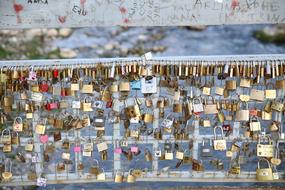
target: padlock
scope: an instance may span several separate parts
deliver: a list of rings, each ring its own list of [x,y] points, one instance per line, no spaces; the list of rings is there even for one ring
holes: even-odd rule
[[[93,92],[93,84],[83,84],[81,91],[82,93],[87,94],[92,94]]]
[[[268,144],[261,144],[261,139],[264,138],[263,136],[259,136],[258,142],[257,145],[257,156],[260,157],[265,157],[269,158],[274,157],[274,147],[271,139],[270,136],[266,135],[265,138],[268,140]]]
[[[258,119],[258,117],[254,116],[250,118],[249,124],[250,128],[250,131],[256,132],[257,131],[261,131],[261,124]]]
[[[135,183],[136,182],[136,178],[132,173],[132,169],[131,169],[128,174],[127,177],[127,183]]]
[[[184,152],[185,152],[182,148],[178,148],[180,149],[176,151],[175,158],[179,160],[183,160],[184,158]]]
[[[201,118],[199,122],[201,126],[206,127],[211,127],[211,120],[208,118]]]
[[[103,161],[109,160],[108,159],[108,154],[107,150],[102,151],[100,153],[102,162]]]
[[[181,103],[174,103],[173,106],[173,112],[176,113],[182,113],[183,108],[183,104]]]
[[[3,153],[10,153],[12,151],[12,147],[11,144],[4,144],[3,147]]]
[[[221,124],[222,123],[225,121],[225,116],[223,112],[221,111],[219,111],[217,115],[218,120]]]
[[[194,113],[198,114],[204,111],[203,105],[200,99],[198,98],[194,98],[193,101],[193,109]]]
[[[226,90],[236,90],[237,85],[236,84],[236,80],[230,80],[226,81],[225,87],[226,85]]]
[[[114,182],[117,183],[122,183],[124,179],[124,175],[123,172],[122,172],[118,170],[117,172],[116,170]]]
[[[141,80],[141,92],[144,94],[152,94],[157,93],[157,82],[156,77],[152,76],[145,76],[147,77],[142,77]]]
[[[271,109],[275,111],[280,112],[283,110],[284,106],[284,104],[277,100],[274,100],[271,105]]]
[[[276,89],[284,89],[285,87],[285,80],[283,79],[279,80],[276,80],[276,84],[275,85]]]
[[[87,96],[87,98],[86,96],[81,104],[81,109],[85,112],[90,112],[94,110],[92,108],[91,97]]]
[[[151,152],[150,153],[149,149],[146,148],[144,152],[145,152],[145,161],[149,162],[153,160]]]
[[[265,97],[264,90],[251,89],[250,94],[250,99],[253,100],[260,101],[264,101]]]
[[[274,89],[273,83],[268,83],[266,86],[265,94],[265,98],[268,99],[275,99],[277,95],[276,90],[277,89]],[[272,88],[269,87],[270,85],[271,87]]]
[[[163,136],[162,138],[163,134],[162,136],[162,130],[159,128],[157,128],[155,129],[153,135],[154,133],[154,138],[157,140],[162,140]]]
[[[272,181],[273,179],[273,174],[272,169],[268,160],[263,158],[261,158],[258,162],[258,164],[256,172],[256,179],[259,181]],[[260,168],[260,163],[261,161],[265,161],[267,163],[267,167],[265,168]]]
[[[130,82],[126,81],[122,81],[121,83],[120,81],[119,87],[119,91],[122,92],[129,92],[130,90]]]
[[[274,155],[275,156],[270,159],[271,164],[275,166],[279,166],[282,162],[282,160],[280,158],[279,145],[279,141],[278,143],[277,141]]]
[[[46,80],[42,80],[39,85],[39,91],[42,92],[48,92],[49,90],[49,85],[47,81]]]
[[[32,152],[34,148],[34,145],[33,140],[29,140],[25,146],[25,151],[30,152]]]
[[[116,138],[114,152],[117,154],[122,154],[122,149],[120,145],[120,141],[117,139]]]
[[[68,139],[67,138],[63,140],[62,145],[61,147],[63,147],[61,148],[67,150],[70,149],[70,143]]]
[[[146,99],[145,102],[146,107],[151,108],[153,107],[153,102],[151,98],[150,97]],[[138,98],[135,99],[138,100]],[[139,103],[138,102],[138,104],[139,104]]]
[[[11,132],[8,128],[4,128],[6,129],[2,130],[1,139],[1,143],[4,144],[11,144],[11,140],[12,136],[11,137]]]
[[[13,175],[12,172],[12,163],[11,158],[10,160],[9,158],[5,160],[5,169],[3,173],[2,174],[2,178],[4,182],[6,182],[10,181]]]
[[[244,104],[247,106],[244,108],[240,108],[236,113],[236,121],[249,121],[249,112],[248,105],[245,101]],[[242,102],[239,103],[242,104]]]
[[[16,117],[14,120],[13,127],[13,131],[18,132],[22,132],[23,130],[23,125],[22,118],[20,117]]]
[[[215,94],[218,95],[223,96],[224,92],[224,88],[222,87],[217,87],[219,86],[215,87]]]
[[[18,132],[14,132],[16,131],[12,132],[11,137],[11,144],[15,145],[19,145],[20,143],[20,138]]]
[[[247,78],[241,78],[240,81],[240,87],[246,88],[250,88],[251,86],[251,80]]]
[[[45,125],[41,124],[37,124],[35,130],[36,133],[41,135],[45,134],[45,127],[46,129]]]
[[[269,130],[272,132],[278,132],[279,130],[279,124],[280,126],[279,122],[273,121],[272,122],[269,127]]]
[[[208,96],[211,97],[211,102],[207,101],[206,100],[206,104],[204,106],[204,114],[217,114],[218,112],[217,106],[213,96]]]
[[[152,123],[153,121],[153,115],[150,113],[146,113],[143,115],[143,119],[145,123]]]
[[[109,88],[110,92],[114,93],[118,92],[119,88],[118,84],[114,83],[112,83],[112,84]]]
[[[235,175],[239,175],[241,171],[240,162],[239,164],[239,159],[235,159],[231,160],[229,172],[229,174]]]
[[[224,137],[223,130],[221,126],[218,126],[214,127],[214,141],[213,139],[214,145],[214,149],[216,150],[223,151],[227,149],[226,139],[225,141]],[[221,139],[217,139],[216,130],[216,129],[220,129],[221,133]]]
[[[202,161],[199,161],[195,159],[193,159],[192,162],[192,170],[195,171],[200,171],[198,172],[204,171],[204,167],[202,163]]]
[[[171,151],[172,149],[172,145],[169,139],[166,139],[164,145],[164,151]]]
[[[94,159],[93,161],[95,161],[95,165],[94,163],[90,166],[89,173],[97,176],[100,172],[99,164],[98,160]]]
[[[210,145],[208,146],[210,147],[206,147],[205,145],[205,141],[203,138],[202,144],[201,151],[200,155],[201,153],[201,157],[212,157],[213,155],[212,156],[212,152],[211,145],[212,147],[211,143],[211,140],[209,140]]]

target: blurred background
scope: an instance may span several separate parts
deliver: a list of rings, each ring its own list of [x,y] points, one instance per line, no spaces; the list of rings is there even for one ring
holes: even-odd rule
[[[0,30],[0,60],[19,59],[40,59],[71,58],[126,57],[139,56],[151,50],[155,56],[178,56],[201,55],[256,54],[270,54],[285,53],[285,25],[235,25],[231,26],[186,27],[112,27],[102,28],[98,27],[92,28],[81,28],[71,29],[67,28],[61,29],[40,29],[18,30]]]

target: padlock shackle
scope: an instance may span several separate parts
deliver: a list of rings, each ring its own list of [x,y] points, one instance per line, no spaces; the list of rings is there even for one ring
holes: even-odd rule
[[[20,117],[16,117],[14,120],[14,124],[22,124],[23,122],[22,123],[22,118]]]
[[[268,139],[269,144],[272,145],[273,143],[271,137],[268,135],[259,135],[258,142],[258,144],[261,144],[261,139]]]
[[[4,132],[7,131],[8,131],[8,135],[11,135],[11,133],[10,129],[6,128],[2,130],[1,138],[2,137],[4,136]]]
[[[268,160],[264,158],[260,158],[258,162],[258,169],[260,169],[260,162],[262,161],[266,161],[268,166],[268,168],[270,168],[271,170],[271,168],[270,164]]]
[[[223,141],[224,137],[223,128],[220,126],[215,126],[214,129],[214,140],[217,140],[217,136],[216,131],[217,128],[221,130],[222,139]]]
[[[5,165],[4,171],[7,172],[11,172],[12,170],[12,160],[9,158],[5,159],[4,167]],[[8,168],[8,163],[9,165],[9,171]]]

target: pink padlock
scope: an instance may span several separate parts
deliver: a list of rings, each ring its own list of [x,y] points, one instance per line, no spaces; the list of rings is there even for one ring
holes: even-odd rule
[[[134,145],[131,147],[131,152],[134,153],[138,153],[139,149],[138,151],[138,146]]]
[[[29,76],[28,80],[32,81],[36,81],[37,79],[37,73],[35,71],[32,70],[29,72]]]
[[[41,135],[40,138],[40,142],[44,144],[48,142],[48,135]]]
[[[116,143],[116,147],[114,151],[116,154],[122,154],[122,149],[119,144],[119,140],[118,139],[114,142]]]
[[[81,152],[81,146],[77,146],[79,145],[75,146],[74,147],[74,152],[77,153]]]
[[[122,154],[122,148],[116,148],[115,151],[116,154]]]
[[[50,103],[50,108],[51,110],[56,109],[58,109],[58,103],[56,102],[52,102],[54,103]]]

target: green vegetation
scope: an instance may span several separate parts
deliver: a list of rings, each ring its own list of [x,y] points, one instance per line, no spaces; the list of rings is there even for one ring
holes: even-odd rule
[[[0,45],[0,59],[23,59],[22,55],[24,55],[24,59],[46,59],[57,58],[61,58],[60,53],[60,49],[58,48],[54,50],[47,52],[44,51],[44,41],[40,38],[36,37],[29,41],[23,42],[17,44],[17,47],[13,47],[13,44],[9,49],[9,50],[3,47],[3,45]]]
[[[272,36],[267,34],[263,31],[257,31],[254,33],[254,37],[260,41],[266,43],[274,43],[279,45],[284,44],[285,44],[285,33],[283,34],[279,34]]]
[[[29,59],[47,59],[49,58],[56,57],[60,58],[60,50],[58,49],[45,53],[41,52],[39,48],[43,46],[43,43],[39,40],[35,38],[34,39],[30,41],[25,44],[26,48],[26,52],[25,50],[24,55]]]
[[[0,47],[0,59],[5,59],[13,55],[13,52],[7,50],[1,46]]]

